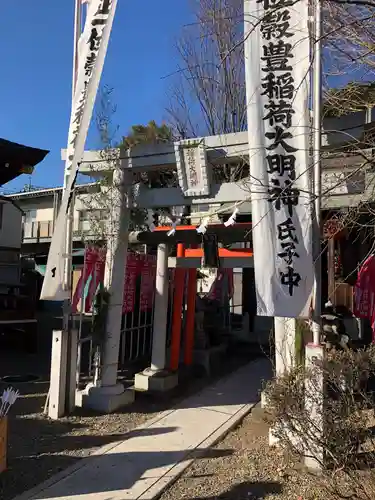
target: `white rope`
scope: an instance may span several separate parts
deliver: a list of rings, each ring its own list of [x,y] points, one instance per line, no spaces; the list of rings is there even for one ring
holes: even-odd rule
[[[224,226],[227,227],[234,225],[236,222],[237,212],[238,214],[239,210],[238,207],[236,207],[233,212],[232,214],[226,222],[224,222]]]
[[[197,233],[201,234],[205,234],[206,233],[208,224],[210,220],[210,217],[205,217],[201,222],[200,226],[196,229]]]

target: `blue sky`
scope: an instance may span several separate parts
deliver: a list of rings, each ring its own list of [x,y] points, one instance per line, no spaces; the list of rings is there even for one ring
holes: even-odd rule
[[[49,1],[45,0],[13,0],[3,4],[0,22],[0,59],[2,63],[0,137],[24,144],[51,150],[50,155],[36,168],[31,180],[33,185],[44,187],[60,185],[63,178],[63,164],[60,159],[60,149],[66,146],[71,102],[71,94],[74,0]],[[118,107],[113,120],[120,128],[120,132],[125,135],[132,124],[164,120],[167,101],[168,79],[162,78],[176,70],[177,62],[174,43],[184,25],[192,20],[188,0],[139,1],[119,0],[117,10],[101,83],[113,88],[113,102]],[[20,189],[29,182],[29,176],[23,175],[7,185],[5,189]],[[95,127],[92,127],[85,147],[98,147],[99,143]]]

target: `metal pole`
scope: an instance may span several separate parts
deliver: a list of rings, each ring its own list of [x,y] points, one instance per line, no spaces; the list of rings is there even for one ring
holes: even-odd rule
[[[321,311],[321,247],[320,243],[321,231],[321,144],[322,112],[321,108],[322,98],[322,76],[321,53],[322,20],[321,7],[321,0],[316,0],[315,5],[314,46],[313,73],[313,172],[313,182],[314,204],[315,219],[313,227],[314,232],[313,237],[315,248],[314,256],[315,260],[315,280],[313,305],[314,309],[313,320],[313,341],[314,345],[320,345],[320,333],[321,327],[320,323]]]
[[[65,290],[71,290],[72,252],[72,238],[74,213],[75,195],[73,194],[66,223],[66,234],[65,251],[66,257],[64,269],[64,277],[63,286]],[[75,0],[74,31],[73,63],[72,84],[72,107],[74,102],[75,89],[77,80],[79,59],[78,48],[79,41],[82,31],[81,21],[82,17],[82,4],[81,0]],[[63,193],[65,191],[70,174],[70,171],[64,171],[64,178]]]
[[[77,368],[76,364],[77,346],[77,336],[74,340],[72,335],[77,335],[74,324],[71,323],[72,313],[71,305],[72,283],[72,236],[75,196],[73,192],[65,228],[65,260],[63,280],[63,289],[69,291],[69,298],[64,302],[63,313],[63,334],[67,335],[67,351],[70,355],[67,357],[66,374],[66,399],[65,401],[67,414],[74,410],[75,404],[76,378],[76,372]],[[81,0],[75,0],[74,35],[73,58],[72,91],[72,106],[73,108],[75,90],[78,72],[78,45],[81,32],[81,7],[82,5]],[[70,172],[65,169],[64,174],[63,194],[64,194],[69,180]]]

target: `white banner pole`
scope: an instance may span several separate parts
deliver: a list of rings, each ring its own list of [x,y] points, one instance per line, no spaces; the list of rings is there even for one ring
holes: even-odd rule
[[[68,216],[66,219],[66,227],[65,232],[66,236],[65,247],[65,258],[64,273],[63,288],[71,293],[69,298],[71,299],[72,279],[72,263],[73,241],[74,208],[75,202],[75,190],[73,190]],[[72,98],[71,109],[73,112],[74,104],[74,99],[78,75],[79,55],[79,42],[82,31],[81,21],[82,19],[82,5],[81,0],[75,0],[74,27],[73,65],[72,80]],[[64,176],[64,193],[68,182],[70,172],[65,167]]]
[[[314,32],[315,30],[313,72],[313,161],[314,165],[313,186],[313,190],[315,199],[314,206],[314,214],[315,218],[313,226],[314,231],[313,238],[315,249],[314,255],[315,261],[315,277],[313,303],[313,323],[312,327],[313,333],[313,341],[314,345],[320,345],[321,319],[321,235],[321,144],[322,122],[322,61],[321,47],[322,25],[321,0],[316,0],[314,16],[315,21]]]
[[[65,229],[66,219],[69,209],[80,162],[84,153],[84,148],[105,58],[117,4],[117,0],[90,0],[84,30],[79,42],[80,57],[76,89],[70,123],[66,164],[66,171],[70,172],[51,243],[41,295],[41,300],[65,301],[70,299],[70,291],[63,286],[64,278]]]
[[[245,65],[249,153],[255,278],[258,315],[274,317],[309,317],[314,280],[312,248],[312,193],[310,164],[308,159],[310,125],[309,94],[310,48],[308,24],[308,0],[244,0]]]
[[[82,32],[82,4],[81,0],[75,0],[74,25],[74,39],[73,54],[72,77],[72,107],[73,109],[74,98],[78,74],[79,60],[79,42]]]

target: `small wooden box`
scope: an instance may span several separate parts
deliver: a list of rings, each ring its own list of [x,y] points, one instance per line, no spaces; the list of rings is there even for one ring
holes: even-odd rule
[[[8,426],[7,417],[2,417],[4,418],[0,418],[0,474],[7,469],[7,442]]]

